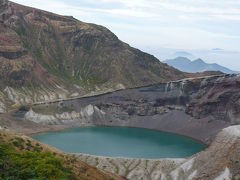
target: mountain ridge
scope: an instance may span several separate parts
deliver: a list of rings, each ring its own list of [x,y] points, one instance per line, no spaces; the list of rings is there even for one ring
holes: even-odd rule
[[[185,72],[192,73],[208,71],[220,71],[224,73],[231,74],[236,73],[236,72],[229,69],[216,63],[207,63],[203,60],[200,58],[193,60],[191,60],[186,57],[178,57],[174,59],[170,59],[163,61],[163,62],[180,70]]]

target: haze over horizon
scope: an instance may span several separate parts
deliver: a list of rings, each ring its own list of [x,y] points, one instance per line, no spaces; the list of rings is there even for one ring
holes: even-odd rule
[[[229,1],[220,0],[216,1],[212,0],[196,0],[194,1],[186,0],[106,0],[52,0],[13,0],[14,2],[64,15],[70,15],[82,21],[99,24],[105,26],[117,35],[120,39],[133,46],[156,56],[161,60],[168,58],[172,54],[177,51],[186,51],[191,53],[197,58],[201,58],[209,63],[217,63],[235,70],[240,70],[240,61],[238,61],[240,54],[240,0],[227,0]]]

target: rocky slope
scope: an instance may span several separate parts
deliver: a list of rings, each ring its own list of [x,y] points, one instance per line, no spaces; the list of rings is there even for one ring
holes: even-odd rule
[[[212,82],[203,81],[202,87],[198,93],[194,97],[190,102],[187,107],[186,112],[192,116],[198,118],[202,118],[210,115],[214,118],[219,120],[228,122],[234,125],[240,123],[239,116],[240,100],[239,102],[240,96],[239,92],[240,86],[240,79],[239,75],[231,75],[230,77],[226,78],[221,77]]]

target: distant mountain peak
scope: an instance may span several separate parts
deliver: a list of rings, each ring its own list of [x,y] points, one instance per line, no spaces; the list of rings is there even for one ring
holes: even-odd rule
[[[231,74],[235,73],[235,72],[227,68],[217,64],[216,63],[210,64],[207,63],[203,60],[199,58],[195,60],[191,61],[191,60],[185,57],[178,57],[174,59],[169,59],[163,62],[178,69],[182,71],[192,73],[208,71],[220,71],[224,73]]]
[[[206,63],[201,59],[199,58],[193,61],[191,62],[200,63]]]

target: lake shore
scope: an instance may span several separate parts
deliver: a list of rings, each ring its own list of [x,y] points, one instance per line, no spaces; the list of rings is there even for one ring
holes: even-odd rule
[[[127,121],[114,121],[110,122],[106,120],[99,121],[87,123],[78,123],[78,119],[75,119],[77,123],[69,124],[45,125],[32,122],[19,117],[12,114],[1,114],[0,116],[2,120],[0,125],[16,132],[25,134],[30,136],[36,134],[41,133],[58,131],[67,130],[73,128],[93,126],[108,126],[140,128],[148,129],[172,133],[188,137],[200,142],[208,146],[214,139],[216,134],[222,129],[231,125],[222,121],[213,120],[212,121],[210,117],[202,119],[196,119],[188,115],[183,111],[178,110],[174,110],[164,114],[160,114],[150,117],[146,116],[142,117],[133,117]]]

